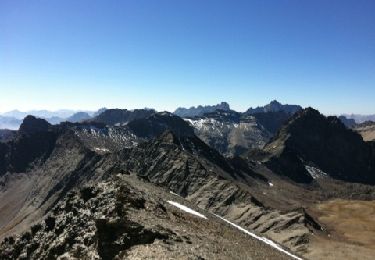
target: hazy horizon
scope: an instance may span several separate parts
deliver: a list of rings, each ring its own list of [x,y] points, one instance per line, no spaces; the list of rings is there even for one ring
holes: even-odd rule
[[[81,112],[94,113],[103,108],[108,109],[126,109],[130,110],[137,109],[154,109],[159,112],[163,111],[174,112],[177,108],[181,108],[181,106],[170,110],[166,109],[158,109],[154,107],[136,107],[132,108],[124,107],[114,107],[104,106],[99,108],[93,109],[72,109],[68,108],[52,109],[53,110],[43,108],[39,109],[31,109],[27,110],[13,109],[4,111],[0,111],[0,116],[10,112],[18,112],[22,113],[47,111],[53,113],[64,112],[69,113],[74,112],[72,113]],[[375,112],[366,114],[352,113],[344,113],[346,112],[334,114],[325,113],[317,108],[313,106],[303,106],[300,104],[284,103],[277,100],[279,102],[284,105],[300,105],[304,108],[311,107],[318,110],[323,114],[327,116],[332,115],[338,116],[343,115],[347,116],[354,115],[366,116],[369,115],[375,115]],[[231,109],[238,112],[245,112],[247,109],[252,108],[261,107],[265,105],[269,104],[269,102],[265,103],[265,104],[249,106],[245,109],[241,110],[235,109],[231,104],[227,102]],[[187,106],[182,108],[187,108],[196,107],[200,105],[203,106],[211,106],[216,105],[222,102],[226,102],[227,101],[221,101],[214,104],[202,104]]]

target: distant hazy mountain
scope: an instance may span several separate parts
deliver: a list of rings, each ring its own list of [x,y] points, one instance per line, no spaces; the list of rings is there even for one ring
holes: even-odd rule
[[[206,113],[215,112],[213,111],[220,110],[228,111],[231,109],[230,108],[229,104],[225,102],[221,102],[220,104],[209,106],[211,105],[203,106],[200,105],[196,107],[184,108],[180,107],[175,110],[174,114],[181,117],[190,117],[201,116],[205,114]]]
[[[97,109],[99,110],[91,114],[89,113],[90,116],[95,117],[99,115],[108,109],[104,107],[99,109]]]
[[[80,122],[84,120],[86,120],[92,118],[87,112],[78,112],[74,114],[68,118],[67,119],[66,121],[74,123]]]
[[[73,110],[62,109],[57,111],[39,110],[32,110],[24,112],[18,110],[14,110],[4,113],[0,115],[0,129],[4,129],[17,130],[22,122],[23,119],[29,115],[39,118],[45,119],[49,123],[54,125],[66,121],[72,122],[74,123],[89,119],[96,116],[100,114],[106,110],[106,108],[102,108],[97,111],[81,111],[77,112]]]
[[[41,110],[32,110],[24,112],[23,111],[15,110],[10,111],[2,114],[4,116],[13,117],[18,119],[22,119],[26,117],[28,115],[32,115],[36,117],[43,118],[51,118],[55,117],[62,118],[67,118],[74,114],[77,111],[71,110],[62,109],[60,110],[55,111]]]
[[[249,108],[246,112],[246,113],[251,114],[259,113],[272,112],[285,112],[291,114],[293,114],[297,112],[298,111],[302,110],[302,107],[299,105],[292,105],[286,104],[284,105],[280,103],[276,100],[274,100],[270,102],[270,104],[265,105],[265,106],[253,108]]]
[[[357,122],[353,119],[348,119],[347,117],[343,116],[339,116],[338,118],[340,119],[343,124],[349,128],[353,127],[356,123]]]
[[[368,121],[374,121],[375,123],[375,114],[371,115],[352,114],[345,114],[341,115],[344,116],[349,119],[354,119],[356,123],[362,123]]]
[[[1,116],[0,117],[0,129],[4,129],[17,130],[22,122],[22,120],[17,119],[13,117]]]

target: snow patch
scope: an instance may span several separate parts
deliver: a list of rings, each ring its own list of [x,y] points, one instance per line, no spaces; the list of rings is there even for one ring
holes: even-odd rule
[[[105,148],[99,148],[98,147],[94,148],[95,151],[104,152],[109,152],[109,149]]]
[[[222,220],[227,223],[241,231],[252,237],[269,245],[279,251],[282,252],[291,257],[298,260],[302,260],[303,259],[291,253],[284,249],[279,245],[273,241],[264,237],[262,237],[258,236],[239,226],[222,217],[218,215],[214,214],[214,215]]]
[[[207,219],[207,217],[202,214],[191,209],[185,206],[178,203],[179,202],[170,201],[166,201],[170,204],[182,210],[183,211],[184,211],[193,215],[200,217],[204,219]]]
[[[319,169],[314,167],[305,165],[305,168],[310,175],[311,175],[313,179],[316,179],[322,177],[326,177],[327,175],[326,173]]]
[[[180,196],[180,195],[172,191],[170,191],[170,194],[177,196],[181,197]]]

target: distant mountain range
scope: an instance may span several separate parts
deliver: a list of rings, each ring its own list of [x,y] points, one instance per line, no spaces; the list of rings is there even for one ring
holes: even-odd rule
[[[13,117],[3,116],[0,115],[0,129],[4,129],[17,130],[22,122],[22,120]]]
[[[18,110],[14,110],[0,114],[0,129],[4,129],[17,130],[20,126],[24,118],[29,115],[44,119],[51,124],[58,124],[62,122],[68,121],[69,122],[76,123],[81,121],[90,119],[98,115],[106,110],[106,108],[102,108],[97,111],[85,111],[63,110],[52,111],[44,110],[32,110],[24,112]]]
[[[41,110],[32,110],[24,112],[23,111],[15,110],[11,110],[13,111],[6,112],[2,114],[3,116],[12,117],[18,119],[22,119],[26,117],[28,115],[32,115],[36,117],[43,118],[51,118],[55,117],[62,118],[67,118],[74,114],[77,111],[71,110],[59,110],[55,111]]]
[[[215,105],[211,105],[204,106],[200,105],[196,107],[184,108],[177,108],[174,112],[175,115],[186,118],[191,117],[202,116],[207,113],[215,112],[216,110],[229,111],[231,110],[229,104],[225,102],[221,102],[220,104]],[[251,114],[267,112],[281,112],[281,111],[286,113],[293,114],[298,111],[302,109],[302,107],[298,105],[290,105],[286,104],[284,105],[280,103],[275,99],[268,104],[264,106],[253,108],[249,108],[246,112],[246,114]]]
[[[356,123],[360,124],[361,123],[368,121],[372,121],[375,122],[375,114],[369,115],[353,114],[343,114],[342,116],[346,117],[348,119],[354,119]]]

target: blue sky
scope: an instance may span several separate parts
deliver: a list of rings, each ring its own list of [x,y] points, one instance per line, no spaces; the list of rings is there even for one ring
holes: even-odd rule
[[[294,103],[317,108],[327,114],[350,113],[375,114],[375,0],[316,0],[312,1],[296,0],[221,1],[217,0],[124,1],[64,0],[26,1],[1,0],[0,8],[0,112],[17,108],[23,110],[47,108],[96,109],[102,107],[136,108],[153,107],[159,110],[173,110],[178,106],[188,106],[202,104],[213,104],[223,101],[229,102],[233,108],[241,111],[251,106],[263,105],[273,99],[286,103]]]

